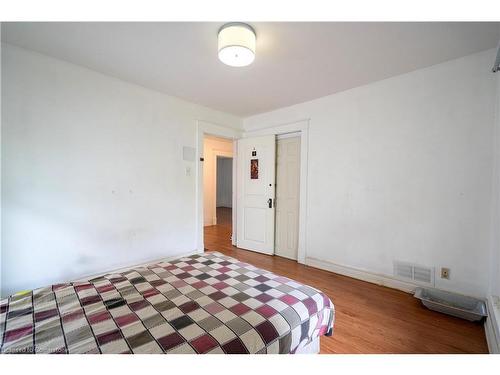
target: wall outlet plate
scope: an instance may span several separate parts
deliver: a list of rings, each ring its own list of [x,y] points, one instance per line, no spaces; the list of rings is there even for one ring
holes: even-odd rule
[[[448,268],[442,267],[441,270],[441,278],[445,279],[449,279],[450,277],[450,269]]]

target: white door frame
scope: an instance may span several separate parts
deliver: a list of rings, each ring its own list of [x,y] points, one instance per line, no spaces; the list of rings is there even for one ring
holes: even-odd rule
[[[300,150],[301,154],[300,167],[299,218],[299,224],[298,247],[297,259],[298,263],[305,264],[307,249],[306,235],[307,231],[307,187],[308,165],[308,141],[309,119],[305,119],[290,123],[274,126],[264,128],[246,132],[243,135],[243,137],[248,137],[273,134],[278,136],[284,134],[300,132],[301,140],[301,146]]]
[[[235,173],[236,163],[236,140],[242,137],[242,131],[225,126],[201,120],[196,120],[196,136],[197,142],[196,153],[197,157],[196,162],[196,230],[197,234],[196,243],[196,250],[199,254],[204,252],[204,199],[203,195],[204,191],[203,176],[203,162],[199,159],[204,157],[204,139],[205,135],[210,135],[223,138],[231,139],[233,142],[233,214],[233,234],[232,236],[234,245],[235,238],[236,220],[235,221],[236,205],[235,199],[236,195]]]

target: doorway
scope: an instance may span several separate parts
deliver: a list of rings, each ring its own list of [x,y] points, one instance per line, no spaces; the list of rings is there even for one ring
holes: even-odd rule
[[[233,158],[226,156],[216,155],[216,172],[215,170],[216,178],[216,217],[215,219],[216,225],[232,226],[232,180]]]
[[[298,204],[298,220],[296,259],[298,263],[306,264],[307,193],[308,150],[309,119],[281,125],[245,132],[202,121],[197,121],[197,141],[200,159],[197,169],[197,226],[198,230],[197,251],[202,254],[205,250],[222,250],[233,251],[238,249],[234,246],[245,249],[262,252],[255,248],[240,246],[239,239],[246,239],[241,234],[241,227],[247,220],[253,223],[264,221],[253,218],[252,209],[245,212],[245,208],[240,201],[243,194],[241,173],[247,171],[250,179],[254,180],[250,187],[257,187],[260,176],[268,175],[266,165],[273,169],[274,176],[275,163],[263,163],[262,157],[267,158],[257,147],[249,149],[250,158],[240,157],[240,148],[245,144],[245,139],[272,135],[272,141],[265,148],[269,146],[276,147],[276,137],[284,138],[295,135],[300,136],[300,142]],[[205,183],[205,176],[216,162],[208,149],[204,150],[206,138],[215,138],[232,144],[233,170],[233,197],[231,210],[232,214],[232,223],[228,225],[217,225],[222,215],[217,215],[216,197],[213,201],[213,214],[208,214],[211,209],[205,209],[211,184]],[[266,192],[264,201],[258,200],[259,205],[254,207],[273,211],[275,207],[274,194],[274,180],[272,184],[273,189]],[[276,255],[274,238],[275,234],[274,215],[271,215],[273,219],[271,225],[265,225],[267,233],[273,237],[268,255]],[[258,239],[261,232],[254,230],[247,230],[249,239]]]
[[[203,193],[204,201],[203,210],[204,226],[206,230],[209,227],[217,227],[210,230],[227,241],[231,241],[232,228],[233,190],[233,140],[209,135],[204,135],[203,157],[204,161],[203,171],[204,189]]]

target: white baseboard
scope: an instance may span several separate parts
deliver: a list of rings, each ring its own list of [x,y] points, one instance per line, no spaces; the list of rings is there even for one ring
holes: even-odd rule
[[[317,258],[306,257],[305,264],[312,267],[317,268],[350,277],[390,288],[397,289],[409,293],[413,293],[418,285],[413,283],[404,281],[385,275],[371,272],[364,270],[342,265],[323,260],[315,259]]]
[[[484,325],[486,338],[488,346],[489,354],[500,354],[500,299],[497,297],[489,296],[487,300],[488,316]]]

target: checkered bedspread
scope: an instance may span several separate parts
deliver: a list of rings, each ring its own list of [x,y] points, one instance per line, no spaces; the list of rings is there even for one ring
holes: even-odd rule
[[[292,353],[318,336],[333,334],[334,307],[329,298],[317,290],[218,253],[208,253],[133,268],[117,273],[110,273],[87,281],[66,283],[15,294],[0,302],[1,353],[278,353]]]

